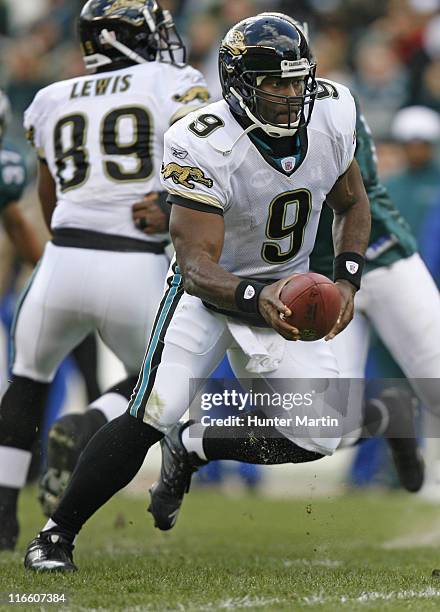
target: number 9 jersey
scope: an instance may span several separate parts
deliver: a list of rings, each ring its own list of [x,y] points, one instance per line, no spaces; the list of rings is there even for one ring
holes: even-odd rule
[[[165,155],[161,173],[163,185],[169,192],[168,201],[174,205],[180,205],[225,216],[225,238],[219,265],[239,277],[259,279],[278,279],[293,273],[302,273],[308,271],[309,255],[314,245],[321,209],[326,197],[338,179],[349,167],[354,157],[356,112],[354,100],[346,87],[326,81],[318,94],[309,125],[299,130],[299,154],[277,159],[270,155],[264,147],[254,145],[259,129],[247,135],[224,100],[192,113],[170,128],[165,136]]]
[[[102,72],[55,83],[39,91],[25,114],[25,127],[29,138],[36,148],[40,159],[46,162],[56,182],[57,204],[52,219],[52,230],[65,227],[85,229],[146,240],[163,240],[163,235],[147,236],[134,227],[130,207],[146,193],[160,190],[159,170],[163,154],[163,134],[171,123],[187,112],[206,102],[209,97],[204,80],[199,72],[188,66],[181,68],[166,63],[149,62],[114,71]]]

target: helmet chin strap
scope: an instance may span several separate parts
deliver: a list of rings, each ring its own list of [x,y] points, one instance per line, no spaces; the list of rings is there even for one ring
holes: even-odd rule
[[[126,56],[131,60],[139,64],[147,63],[147,60],[125,45],[116,40],[116,37],[106,29],[103,29],[100,34],[102,41],[108,44],[116,49],[121,53]]]
[[[231,154],[233,149],[241,139],[242,138],[246,135],[253,130],[258,128],[259,126],[255,124],[252,124],[252,125],[245,129],[232,144],[230,148],[231,149],[223,150],[216,148],[208,139],[208,143],[211,147],[213,149],[224,156],[227,156]]]
[[[238,101],[240,106],[245,112],[248,117],[253,123],[255,126],[260,128],[264,131],[271,137],[279,138],[289,136],[295,135],[298,129],[299,117],[298,117],[296,122],[297,126],[290,128],[284,128],[280,126],[274,126],[270,124],[262,122],[253,114],[245,103],[242,96],[238,93],[236,89],[230,86],[230,91]]]

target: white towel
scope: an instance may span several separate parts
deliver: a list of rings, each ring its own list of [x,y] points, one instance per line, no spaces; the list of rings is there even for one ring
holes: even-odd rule
[[[227,323],[228,328],[237,344],[250,359],[246,366],[247,371],[257,374],[267,372],[271,372],[277,370],[283,358],[287,341],[279,335],[275,330],[271,329],[251,327],[244,323],[228,318]]]

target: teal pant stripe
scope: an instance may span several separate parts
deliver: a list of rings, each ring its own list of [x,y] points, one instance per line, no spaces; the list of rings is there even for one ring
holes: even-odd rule
[[[12,369],[15,359],[15,335],[18,318],[21,309],[25,299],[30,290],[31,286],[40,267],[41,259],[40,260],[29,278],[26,283],[21,293],[16,305],[12,323],[10,333],[9,339],[10,353],[10,368]]]
[[[136,396],[131,407],[130,412],[132,416],[136,417],[142,401],[143,395],[147,387],[151,369],[151,362],[157,347],[162,330],[168,314],[172,306],[175,297],[178,291],[181,280],[181,276],[180,273],[176,273],[173,277],[171,284],[170,290],[163,307],[151,341],[149,349],[146,356],[142,374],[142,381]]]

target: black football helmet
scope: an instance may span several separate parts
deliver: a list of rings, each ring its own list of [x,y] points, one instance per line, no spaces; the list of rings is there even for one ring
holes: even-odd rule
[[[170,12],[161,8],[156,0],[88,0],[81,12],[78,23],[78,31],[85,64],[87,69],[98,69],[106,66],[113,68],[123,67],[127,65],[157,60],[171,63],[178,66],[185,65],[186,51],[181,38],[176,29]]]
[[[278,137],[293,135],[301,127],[309,123],[317,92],[316,74],[316,64],[313,59],[303,29],[291,17],[278,13],[264,13],[240,22],[230,29],[221,43],[219,54],[219,68],[223,97],[234,112],[247,116],[252,122],[271,136]],[[269,94],[260,87],[262,80],[268,76],[298,78],[304,79],[303,95],[289,96]],[[285,105],[287,122],[282,124],[270,122],[259,110],[262,102],[275,105],[279,108]]]
[[[286,14],[278,12],[272,11],[268,11],[259,14],[259,16],[273,16],[278,17],[284,19],[288,21],[302,31],[305,37],[308,44],[309,44],[309,27],[308,22],[302,22],[293,18]]]
[[[0,146],[1,146],[7,127],[11,119],[11,107],[10,102],[8,97],[3,90],[0,90]]]

